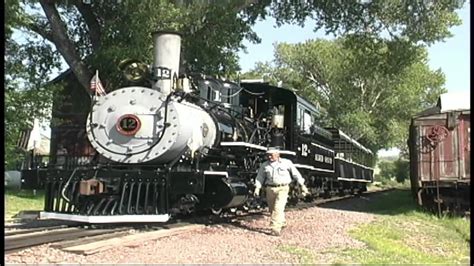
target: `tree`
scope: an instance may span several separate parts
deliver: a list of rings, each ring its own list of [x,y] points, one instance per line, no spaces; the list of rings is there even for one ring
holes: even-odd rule
[[[299,44],[277,44],[275,48],[275,59],[273,63],[260,63],[248,76],[264,76],[275,85],[279,81],[284,81],[285,85],[293,89],[321,107],[322,113],[320,120],[323,125],[337,127],[351,134],[357,140],[375,151],[382,148],[389,148],[394,146],[403,147],[407,136],[409,122],[412,115],[429,106],[436,103],[437,96],[444,91],[444,76],[440,70],[431,71],[427,64],[427,50],[422,46],[413,44],[404,40],[384,40],[367,35],[348,35],[333,41],[325,40],[312,40]]]
[[[132,0],[96,1],[66,0],[59,1],[47,0],[6,0],[6,5],[12,12],[6,12],[6,22],[8,30],[19,29],[42,40],[36,43],[29,41],[30,45],[51,51],[47,58],[63,58],[86,90],[94,68],[107,72],[105,76],[110,86],[117,85],[116,62],[127,57],[145,60],[151,58],[151,32],[159,29],[176,30],[183,33],[184,59],[191,70],[229,74],[238,70],[236,52],[240,49],[244,38],[259,42],[258,38],[251,29],[256,20],[270,15],[276,18],[278,24],[287,23],[295,23],[304,24],[309,17],[315,20],[315,29],[325,28],[328,33],[371,32],[375,35],[379,35],[384,31],[395,37],[409,38],[413,42],[421,41],[431,43],[450,36],[448,28],[461,22],[454,11],[465,2],[448,0],[431,2],[402,0],[396,1],[302,1],[290,2],[245,0],[212,2],[198,1],[142,1]],[[40,65],[46,69],[50,69],[51,65],[47,63]],[[29,53],[42,57],[41,51]]]
[[[405,160],[400,157],[397,161],[394,162],[395,172],[395,174],[394,174],[397,181],[397,182],[402,183],[406,180],[409,180],[410,174],[410,164],[408,160]]]
[[[53,48],[68,65],[84,89],[88,89],[93,70],[100,69],[104,80],[109,88],[119,86],[120,76],[116,67],[119,61],[128,58],[138,59],[149,63],[152,52],[152,44],[151,33],[158,30],[175,30],[183,33],[184,59],[191,69],[199,71],[210,71],[222,73],[235,70],[237,66],[236,53],[241,47],[242,38],[259,41],[251,29],[251,23],[236,15],[240,6],[231,3],[224,5],[214,5],[198,4],[177,6],[170,1],[91,1],[90,5],[78,0],[72,1],[58,1],[40,0],[38,1],[22,1],[18,9],[17,22],[14,28],[23,30],[27,34],[40,38],[44,41],[40,46]],[[44,63],[45,68],[50,67]]]
[[[4,117],[5,131],[5,160],[4,164],[6,169],[13,169],[18,161],[22,160],[23,152],[16,145],[21,130],[31,127],[34,117],[49,117],[48,110],[50,109],[52,96],[55,90],[50,88],[49,90],[43,87],[44,82],[51,73],[51,68],[59,66],[58,62],[53,59],[54,51],[45,46],[39,45],[39,40],[28,39],[21,43],[16,42],[12,38],[14,28],[18,27],[18,23],[22,18],[19,11],[21,3],[13,1],[5,5],[5,14],[9,21],[5,26],[5,75],[4,84],[5,96],[4,109],[5,113]],[[48,64],[48,68],[41,67]]]
[[[403,183],[405,180],[409,180],[409,161],[405,160],[401,158],[399,158],[394,161],[380,161],[379,164],[380,172],[380,176],[384,179],[394,179],[399,183]]]
[[[255,7],[258,15],[264,17],[268,15],[275,17],[278,25],[289,23],[301,25],[308,23],[308,18],[314,24],[315,30],[325,29],[326,34],[357,34],[370,32],[375,36],[387,35],[391,38],[405,38],[415,43],[420,41],[429,44],[439,41],[451,36],[449,28],[455,25],[459,25],[460,21],[455,11],[463,6],[466,1],[461,0],[420,1],[404,0],[386,1],[368,0],[346,1],[342,0],[304,1],[280,1],[262,0]]]

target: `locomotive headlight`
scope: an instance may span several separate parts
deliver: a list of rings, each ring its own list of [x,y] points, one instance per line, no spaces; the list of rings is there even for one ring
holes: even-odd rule
[[[135,115],[131,114],[127,114],[122,116],[118,119],[116,126],[117,131],[123,135],[127,136],[131,136],[134,135],[140,130],[141,126],[141,122],[139,118]]]

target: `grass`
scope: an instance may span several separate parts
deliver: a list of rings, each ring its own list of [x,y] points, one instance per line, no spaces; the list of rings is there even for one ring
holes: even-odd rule
[[[301,264],[314,264],[314,259],[312,255],[310,250],[308,250],[308,249],[290,245],[282,245],[277,248],[282,252],[289,253],[289,254],[297,256],[299,261],[298,263]]]
[[[421,263],[427,264],[438,263],[450,264],[457,263],[470,263],[470,220],[459,217],[437,217],[436,215],[419,210],[411,197],[410,191],[404,190],[395,190],[384,195],[370,205],[366,211],[381,215],[374,222],[360,226],[349,232],[351,236],[365,243],[366,247],[362,249],[347,249],[336,252],[338,259],[335,263],[342,264],[350,263],[371,264],[383,264],[402,263],[406,264]]]
[[[349,233],[354,237],[366,243],[367,248],[361,249],[347,249],[341,252],[338,257],[339,263],[354,262],[365,264],[375,264],[402,263],[406,264],[419,263],[469,263],[469,242],[460,234],[456,230],[452,230],[451,226],[446,227],[445,224],[451,224],[441,220],[434,220],[430,217],[426,217],[406,216],[408,217],[388,218],[366,225],[362,226]]]
[[[468,264],[470,260],[470,220],[462,217],[438,217],[434,214],[427,213],[419,209],[412,197],[410,189],[398,189],[381,193],[372,201],[356,210],[375,214],[377,218],[373,222],[359,226],[349,232],[353,238],[365,243],[365,248],[331,248],[320,253],[322,257],[319,260],[329,254],[331,258],[336,258],[332,263],[337,265],[360,264],[429,264],[437,263],[446,264]],[[296,246],[283,245],[279,247],[279,251],[298,256],[300,264],[311,264],[318,263],[318,258],[307,249]]]
[[[423,212],[418,207],[414,201],[410,190],[395,189],[390,191],[381,193],[382,194],[377,195],[377,198],[371,201],[370,204],[367,204],[362,211],[376,214],[389,215],[408,214],[406,213]]]
[[[25,210],[42,210],[44,206],[44,191],[38,190],[35,196],[32,190],[5,190],[5,219],[10,219],[19,212]]]
[[[412,186],[409,179],[403,181],[405,182],[400,183],[395,180],[388,178],[382,177],[378,175],[375,175],[374,179],[374,183],[371,183],[368,187],[369,191],[374,189],[375,188],[384,189],[391,188],[408,189]]]

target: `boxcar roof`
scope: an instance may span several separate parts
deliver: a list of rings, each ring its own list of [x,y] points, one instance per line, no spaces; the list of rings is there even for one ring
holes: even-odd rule
[[[438,100],[437,105],[426,109],[421,112],[417,113],[413,118],[415,119],[419,117],[422,117],[434,115],[441,114],[453,111],[460,111],[464,113],[466,111],[470,112],[470,91],[466,92],[453,92],[441,94]]]
[[[441,94],[438,101],[438,105],[440,108],[440,112],[443,113],[453,111],[471,110],[470,109],[470,92],[468,91],[466,92],[453,92]]]

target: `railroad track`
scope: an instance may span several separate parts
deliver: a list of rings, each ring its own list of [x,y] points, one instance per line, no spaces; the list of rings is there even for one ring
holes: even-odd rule
[[[65,251],[88,255],[119,245],[134,245],[137,241],[142,242],[201,228],[207,225],[223,224],[242,219],[255,219],[259,216],[263,216],[265,208],[260,210],[241,213],[224,213],[219,216],[201,216],[184,219],[179,219],[169,223],[161,224],[96,225],[87,225],[76,223],[62,224],[52,223],[48,226],[44,226],[27,228],[22,228],[15,230],[10,230],[5,232],[5,254],[11,253],[35,246],[50,243],[50,247],[57,248]],[[315,200],[310,202],[301,202],[294,206],[288,206],[288,210],[299,210],[314,207],[326,203],[350,199],[358,197],[357,195],[347,195]],[[362,196],[369,196],[388,191],[390,190],[381,190],[379,191],[363,193]]]
[[[114,229],[96,229],[76,227],[69,227],[59,226],[57,227],[52,227],[29,229],[21,230],[10,232],[6,232],[5,239],[5,253],[9,253],[18,251],[27,248],[47,243],[77,239],[87,237],[108,234],[127,230],[122,228]]]
[[[359,194],[339,196],[333,196],[329,198],[317,198],[311,201],[307,202],[303,201],[299,201],[297,205],[287,205],[286,210],[302,210],[318,206],[329,203],[362,197],[368,197],[387,192],[394,190],[394,188],[388,188],[390,189],[385,189],[373,191],[365,192],[359,195]],[[238,219],[254,219],[259,216],[263,216],[266,208],[262,208],[262,209],[250,211],[251,212],[228,214],[230,213],[225,213],[217,218],[211,219],[211,221],[217,224],[229,222]]]
[[[137,242],[142,242],[176,234],[205,227],[201,224],[204,218],[193,218],[194,223],[180,221],[163,224],[131,224],[125,225],[121,224],[109,225],[86,225],[82,224],[78,226],[59,225],[15,230],[5,232],[5,254],[14,253],[27,248],[49,243],[50,247],[60,249],[64,251],[87,255],[96,253],[100,251],[123,245],[133,245]]]

